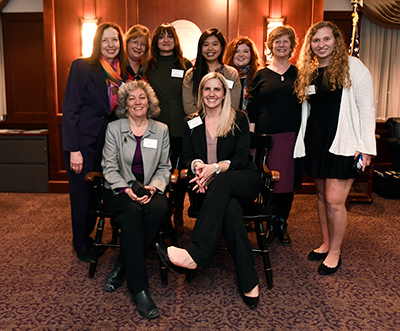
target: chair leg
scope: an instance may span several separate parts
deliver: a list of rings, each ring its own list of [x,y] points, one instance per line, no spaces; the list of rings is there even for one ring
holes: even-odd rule
[[[104,217],[100,217],[98,222],[96,234],[93,249],[92,255],[89,267],[89,278],[93,278],[96,269],[100,251],[100,246],[102,238],[104,227],[104,221],[105,223]]]
[[[165,287],[168,285],[168,272],[167,268],[163,263],[160,257],[159,259],[160,271],[162,286]],[[159,244],[165,247],[164,232],[165,222],[161,227],[159,231]],[[169,221],[170,223],[170,218]],[[168,224],[168,219],[167,222]]]
[[[274,285],[273,284],[273,278],[271,265],[269,256],[269,252],[266,237],[266,232],[264,227],[261,221],[256,219],[254,221],[254,226],[257,238],[258,245],[263,259],[264,269],[268,286],[269,289],[272,289]]]

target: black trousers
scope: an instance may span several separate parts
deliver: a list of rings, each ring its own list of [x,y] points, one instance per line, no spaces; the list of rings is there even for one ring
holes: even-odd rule
[[[186,248],[193,259],[200,267],[205,267],[210,261],[219,239],[222,232],[227,246],[233,258],[236,265],[239,286],[242,292],[248,292],[258,284],[258,276],[255,266],[254,257],[243,219],[243,211],[241,205],[254,201],[259,191],[261,183],[259,173],[254,170],[247,169],[243,170],[232,170],[219,174],[213,181],[206,192],[205,197],[193,230],[190,243]]]
[[[120,241],[121,243],[121,252],[125,267],[125,273],[128,289],[133,293],[137,293],[146,289],[149,287],[145,264],[145,255],[154,242],[159,230],[161,224],[168,216],[168,203],[165,195],[155,194],[148,204],[142,205],[133,200],[126,194],[113,195],[112,190],[104,189],[104,205],[115,216],[121,227]]]
[[[96,217],[91,216],[89,212],[92,207],[94,202],[93,197],[92,184],[85,182],[85,175],[89,172],[93,171],[102,172],[101,163],[102,155],[102,151],[104,144],[104,132],[102,131],[98,137],[80,135],[79,139],[80,143],[80,150],[83,157],[83,167],[82,172],[78,175],[70,170],[70,152],[64,150],[64,158],[66,170],[69,182],[69,187],[71,210],[71,215],[73,235],[73,243],[74,247],[77,252],[85,252],[90,249],[92,242],[89,237],[93,230],[96,222]]]

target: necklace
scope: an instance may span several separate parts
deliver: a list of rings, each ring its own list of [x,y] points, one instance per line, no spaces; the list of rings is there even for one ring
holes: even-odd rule
[[[283,75],[281,75],[281,80],[283,83],[285,79]]]

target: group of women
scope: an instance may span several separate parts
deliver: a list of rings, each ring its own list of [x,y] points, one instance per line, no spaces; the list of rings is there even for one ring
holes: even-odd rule
[[[281,172],[281,182],[277,184],[271,209],[272,220],[268,226],[268,239],[270,243],[276,235],[282,244],[291,245],[287,224],[295,190],[300,187],[303,173],[313,176],[318,197],[317,207],[323,242],[307,256],[310,261],[322,261],[317,271],[324,276],[336,272],[341,265],[341,248],[347,224],[345,201],[354,180],[359,175],[354,168],[354,160],[361,154],[363,171],[376,153],[374,132],[375,120],[372,80],[369,71],[359,60],[348,56],[342,34],[334,23],[318,22],[307,31],[296,68],[290,61],[297,44],[296,32],[289,26],[278,27],[270,34],[267,44],[273,59],[264,69],[254,43],[247,37],[236,37],[228,46],[220,30],[213,28],[204,31],[199,40],[195,65],[183,57],[177,34],[172,24],[160,24],[151,35],[145,26],[135,25],[123,36],[120,28],[115,23],[103,23],[97,29],[91,58],[74,60],[69,74],[64,102],[62,134],[65,163],[69,181],[74,248],[80,260],[90,260],[92,241],[90,235],[96,222],[89,214],[91,203],[91,188],[83,179],[88,171],[102,171],[105,177],[104,204],[116,217],[121,226],[121,250],[114,267],[105,282],[106,290],[113,291],[122,284],[124,276],[139,314],[150,319],[159,316],[159,310],[149,294],[144,255],[153,243],[160,225],[169,214],[167,201],[164,194],[172,168],[189,168],[194,175],[190,182],[202,203],[189,243],[185,248],[155,246],[164,264],[179,273],[187,273],[209,264],[221,233],[236,264],[239,289],[244,302],[250,309],[257,308],[260,296],[260,287],[250,244],[242,217],[242,204],[253,201],[261,185],[257,167],[250,158],[250,132],[273,135],[274,145],[268,154],[268,167]],[[181,183],[174,198],[175,207],[174,221],[177,232],[183,233],[183,202],[186,185]]]

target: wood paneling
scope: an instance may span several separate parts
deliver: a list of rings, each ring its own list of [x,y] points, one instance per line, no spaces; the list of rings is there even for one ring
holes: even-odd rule
[[[44,42],[43,31],[43,17],[41,13],[26,13],[22,14],[2,14],[4,54],[7,109],[7,122],[2,124],[2,126],[21,126],[29,124],[34,126],[47,127],[48,119],[48,112],[46,106],[46,87]]]
[[[286,16],[286,22],[294,27],[301,39],[311,23],[321,20],[323,16],[323,0],[177,0],[173,1],[161,0],[76,0],[72,1],[58,0],[43,0],[44,6],[47,74],[51,82],[47,86],[47,103],[49,110],[50,179],[49,186],[51,192],[65,191],[68,187],[62,153],[60,131],[62,120],[62,106],[68,73],[71,62],[80,55],[80,23],[79,18],[84,17],[86,7],[86,13],[94,8],[96,17],[100,18],[100,22],[113,21],[117,23],[125,30],[131,26],[138,23],[145,25],[152,31],[162,22],[170,22],[180,19],[190,20],[197,24],[202,31],[210,27],[218,27],[224,34],[228,42],[238,35],[247,35],[255,41],[262,54],[264,27],[264,16],[269,16],[271,7],[275,15]]]

